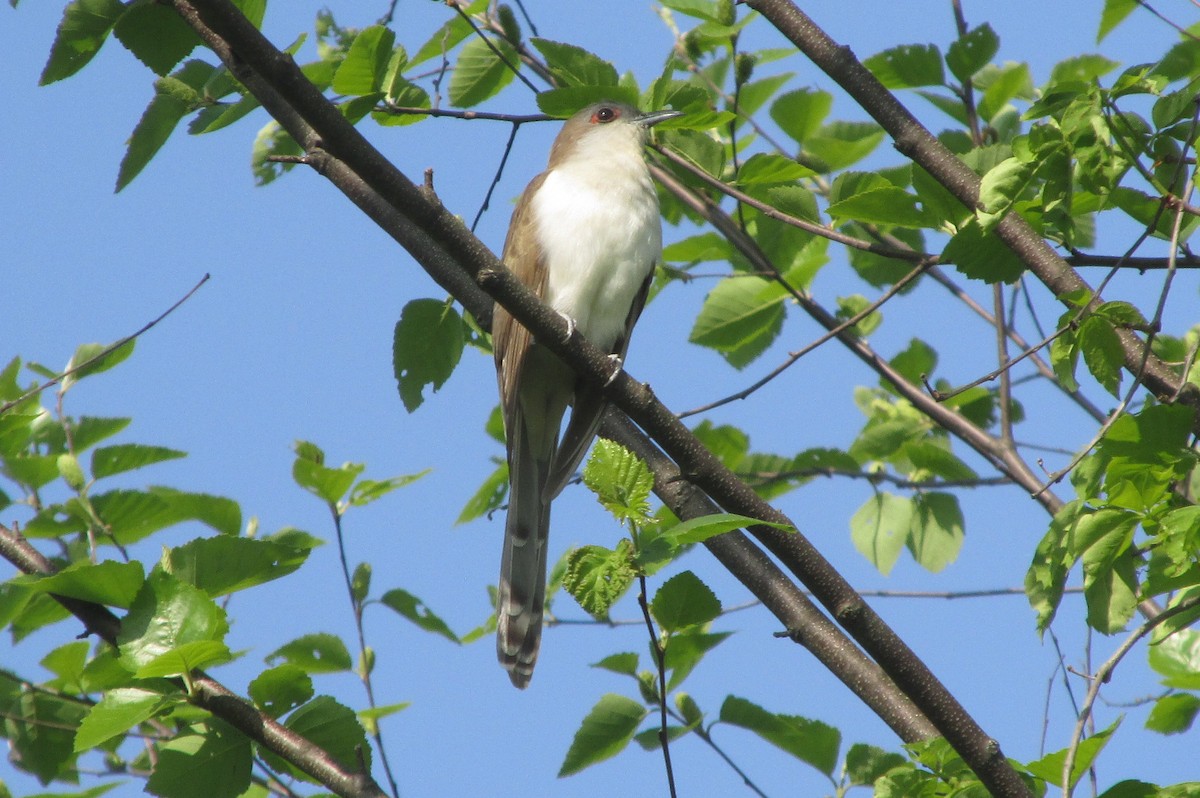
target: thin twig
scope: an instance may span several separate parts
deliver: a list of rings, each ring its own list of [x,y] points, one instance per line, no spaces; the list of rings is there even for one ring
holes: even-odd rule
[[[47,382],[36,387],[17,398],[0,405],[0,415],[40,393],[50,387],[57,384],[63,379],[97,362],[154,327],[185,302],[206,282],[211,278],[207,272],[196,285],[160,315],[136,331],[102,350],[94,356],[66,370]]]

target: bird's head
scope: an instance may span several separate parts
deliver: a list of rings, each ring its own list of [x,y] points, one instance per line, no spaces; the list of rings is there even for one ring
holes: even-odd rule
[[[665,120],[683,115],[680,111],[666,110],[643,113],[626,103],[605,101],[592,104],[579,111],[567,120],[555,141],[551,152],[550,163],[555,164],[581,151],[594,155],[606,152],[621,153],[632,149],[640,153],[640,148],[644,145],[649,128]]]

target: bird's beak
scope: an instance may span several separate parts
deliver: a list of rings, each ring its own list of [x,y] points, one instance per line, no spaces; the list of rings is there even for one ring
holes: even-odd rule
[[[635,121],[644,128],[649,128],[663,121],[684,115],[682,112],[673,110],[660,110],[639,115]]]

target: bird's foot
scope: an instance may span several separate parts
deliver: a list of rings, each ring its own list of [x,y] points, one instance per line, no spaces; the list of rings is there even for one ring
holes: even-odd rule
[[[614,364],[614,368],[604,384],[604,388],[610,386],[616,379],[623,367],[623,361],[620,355],[615,353],[612,353],[607,356],[610,361]]]
[[[566,343],[570,340],[576,329],[576,322],[572,317],[560,311],[556,311],[566,324],[566,332],[563,338],[563,342]]]

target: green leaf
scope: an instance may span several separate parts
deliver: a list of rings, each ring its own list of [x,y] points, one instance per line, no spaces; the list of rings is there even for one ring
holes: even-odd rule
[[[550,116],[565,119],[587,106],[597,102],[608,101],[622,102],[633,105],[638,101],[636,92],[620,86],[570,86],[538,92],[536,100],[539,110]]]
[[[1076,756],[1070,776],[1070,785],[1075,785],[1082,776],[1091,768],[1099,754],[1120,724],[1122,718],[1118,718],[1112,725],[1081,741],[1075,753]],[[1045,756],[1038,760],[1030,763],[1026,766],[1030,773],[1043,779],[1052,784],[1061,784],[1067,751],[1063,750]]]
[[[233,655],[224,643],[210,640],[198,640],[182,644],[151,659],[137,669],[133,676],[139,679],[162,677],[180,676],[188,674],[195,670],[231,660]]]
[[[254,702],[271,716],[277,718],[311,699],[314,693],[311,677],[304,669],[292,664],[283,664],[264,671],[251,681],[248,688],[249,695]]]
[[[431,384],[435,393],[452,374],[461,357],[464,346],[464,322],[449,302],[430,299],[418,299],[406,304],[395,327],[393,341],[393,368],[401,398],[408,412],[414,412],[424,401],[424,387]]]
[[[785,156],[774,153],[755,153],[740,166],[737,175],[737,185],[742,186],[788,183],[817,174],[813,170]]]
[[[643,524],[649,516],[649,497],[653,487],[653,477],[647,465],[631,452],[615,442],[603,439],[598,441],[583,471],[583,483],[595,493],[601,504],[620,521],[630,520],[636,524]]]
[[[476,0],[465,8],[461,9],[463,13],[452,12],[450,17],[417,51],[409,60],[409,66],[412,67],[432,58],[447,56],[449,52],[473,32],[470,22],[466,17],[478,13],[487,7],[489,0]]]
[[[286,172],[291,170],[297,164],[284,162],[280,163],[269,159],[278,156],[299,156],[304,152],[299,145],[275,120],[271,120],[261,129],[256,137],[251,154],[251,165],[257,186],[265,186]]]
[[[1028,65],[1024,63],[1016,63],[997,68],[985,69],[977,75],[976,80],[984,89],[978,105],[978,111],[981,118],[990,122],[1006,107],[1010,100],[1019,97],[1029,98],[1033,96],[1033,86]]]
[[[1114,634],[1123,630],[1135,613],[1138,601],[1138,582],[1134,556],[1127,551],[1110,566],[1090,573],[1085,569],[1084,595],[1088,609],[1087,619],[1090,626],[1104,634]]]
[[[890,770],[905,764],[907,760],[903,755],[886,751],[874,746],[857,743],[848,748],[845,759],[845,769],[850,785],[869,786]]]
[[[394,32],[382,25],[374,25],[360,31],[351,44],[344,59],[335,71],[331,88],[335,93],[352,96],[369,95],[380,91],[383,84],[384,75],[391,59],[395,36]]]
[[[863,65],[869,69],[884,86],[890,89],[899,89],[944,84],[945,80],[942,63],[941,53],[935,45],[917,45],[902,45],[886,50],[864,60]]]
[[[583,720],[571,744],[558,774],[561,777],[577,773],[592,765],[616,755],[628,745],[637,728],[649,712],[640,703],[626,697],[614,694],[605,694]]]
[[[923,492],[916,495],[912,501],[912,523],[907,545],[915,560],[926,569],[935,573],[939,572],[955,560],[962,546],[964,535],[964,521],[957,497],[947,493]]]
[[[783,306],[786,290],[776,282],[759,277],[736,276],[721,280],[708,295],[689,336],[689,341],[715,350],[736,368],[743,368],[763,353],[780,333],[785,313]]]
[[[359,756],[361,755],[367,768],[371,765],[371,746],[367,744],[364,730],[353,711],[328,696],[319,696],[295,710],[287,719],[284,725],[290,730],[326,752],[344,768],[352,772],[359,772]],[[273,755],[262,752],[269,764],[308,782],[316,783],[313,778]]]
[[[812,164],[819,172],[830,172],[844,169],[858,162],[869,155],[884,138],[884,130],[874,123],[868,122],[833,122],[807,137],[804,142],[804,152],[816,162]]]
[[[142,564],[136,561],[127,563],[109,561],[93,564],[85,561],[74,563],[50,576],[42,577],[32,584],[33,588],[39,591],[70,597],[103,605],[125,608],[130,607],[145,581]]]
[[[1148,729],[1165,735],[1182,733],[1190,729],[1200,709],[1200,697],[1185,693],[1176,693],[1159,698],[1154,704],[1144,725]]]
[[[1021,199],[1033,181],[1036,169],[1034,164],[1013,157],[1004,160],[983,175],[980,188],[980,202],[987,217],[982,223],[983,230],[990,232],[1017,200]]]
[[[63,390],[67,390],[76,382],[88,376],[109,370],[127,359],[132,353],[136,342],[132,339],[108,351],[110,346],[97,343],[82,344],[76,349],[67,365],[65,370],[77,369],[72,373],[64,376],[62,382]]]
[[[1100,42],[1141,4],[1136,0],[1105,0],[1097,35],[1096,42]]]
[[[138,59],[158,75],[163,76],[172,70],[201,43],[199,36],[172,7],[152,2],[131,4],[117,22],[113,31],[117,39]]]
[[[363,479],[355,484],[350,494],[349,503],[353,506],[364,506],[377,500],[397,489],[404,487],[420,479],[430,473],[432,469],[426,469],[414,474],[398,476],[384,480],[375,480]]]
[[[719,13],[717,0],[665,0],[660,4],[667,8],[700,19],[713,22],[723,22],[723,18]]]
[[[788,531],[792,529],[786,525],[767,522],[741,515],[724,513],[715,513],[708,515],[700,516],[680,523],[664,531],[663,535],[675,548],[703,542],[708,539],[732,530],[757,525],[762,525]]]
[[[650,606],[651,613],[665,631],[674,632],[687,627],[705,624],[719,616],[722,606],[713,591],[691,571],[683,571],[665,582],[656,592]]]
[[[461,642],[447,624],[417,597],[401,589],[397,588],[387,591],[379,601],[424,630],[438,634],[455,643]]]
[[[121,735],[169,707],[181,701],[183,697],[165,696],[160,693],[139,688],[117,688],[106,692],[100,701],[91,707],[76,731],[73,750],[78,753],[97,746],[114,737]]]
[[[122,444],[98,448],[92,453],[91,470],[94,478],[98,479],[139,468],[156,463],[186,457],[186,452],[163,447],[134,444]]]
[[[749,730],[798,759],[812,766],[828,776],[832,776],[837,760],[840,744],[840,734],[837,729],[820,722],[796,716],[772,713],[745,699],[729,695],[720,709],[720,720]]]
[[[504,39],[496,38],[486,41],[476,37],[463,46],[455,65],[448,92],[450,102],[453,106],[462,108],[475,106],[496,95],[514,79],[514,73],[510,67],[518,69],[520,62],[512,45]]]
[[[954,76],[965,84],[978,72],[985,67],[999,50],[999,38],[987,22],[972,29],[950,45],[946,57],[946,62]]]
[[[562,43],[540,38],[532,38],[530,41],[545,58],[546,65],[563,87],[582,86],[616,86],[618,82],[618,74],[613,65],[584,49],[574,45]]]
[[[590,545],[572,550],[567,556],[567,564],[562,581],[564,589],[573,596],[583,609],[595,617],[604,617],[613,604],[622,596],[632,583],[636,575],[632,562],[632,546],[628,539],[621,539],[613,551],[600,546]]]
[[[332,634],[314,633],[297,638],[275,650],[264,659],[271,666],[280,660],[300,668],[308,673],[328,673],[351,670],[352,664],[350,654],[342,640]]]
[[[154,571],[146,580],[122,622],[118,640],[121,664],[128,670],[135,672],[164,654],[186,644],[201,641],[222,641],[228,630],[225,612],[201,591],[162,571]]]
[[[942,260],[953,263],[956,269],[966,277],[982,280],[988,284],[1013,282],[1023,274],[1026,265],[992,232],[984,232],[977,221],[972,220],[953,236],[943,251]]]
[[[46,85],[73,75],[85,66],[99,50],[113,27],[125,10],[125,6],[118,0],[76,0],[66,6],[62,19],[59,24],[49,58],[39,79],[39,85]]]
[[[347,493],[357,478],[365,468],[363,464],[346,463],[337,469],[324,466],[324,453],[316,446],[305,441],[298,441],[294,446],[297,456],[293,464],[293,479],[298,485],[317,496],[330,505],[336,505]]]
[[[235,798],[243,794],[250,785],[251,768],[253,763],[250,739],[240,732],[217,718],[210,718],[204,722],[192,725],[178,735],[159,745],[155,765],[145,786],[145,791],[166,798]]]
[[[591,665],[591,667],[603,669],[616,673],[636,677],[638,666],[638,654],[631,652],[623,652],[610,655]]]
[[[708,633],[695,627],[670,635],[665,645],[664,664],[671,674],[667,686],[668,691],[674,690],[702,660],[706,654],[729,637],[732,633]]]
[[[786,134],[798,143],[803,144],[820,129],[821,123],[832,108],[833,97],[829,92],[805,88],[782,94],[771,106],[770,116]]]
[[[92,447],[97,443],[125,429],[131,422],[131,418],[106,418],[83,416],[73,425],[72,436],[76,451],[81,452]]]
[[[1194,690],[1200,689],[1200,631],[1189,629],[1182,629],[1149,647],[1148,662],[1152,669],[1161,676],[1163,685],[1172,688]]]
[[[128,185],[144,168],[165,143],[181,119],[199,104],[199,94],[193,99],[186,98],[184,88],[198,92],[213,73],[214,67],[198,60],[191,60],[169,78],[160,78],[155,84],[156,93],[136,126],[128,142],[128,148],[120,166],[116,186],[118,192]]]
[[[850,520],[851,534],[855,546],[882,574],[887,575],[895,564],[903,547],[908,543],[913,520],[914,506],[911,500],[881,491],[869,498]]]
[[[455,521],[455,525],[469,522],[500,508],[508,489],[508,464],[500,461],[498,466],[484,481],[464,506],[459,516]]]
[[[869,224],[897,225],[904,227],[931,227],[930,221],[919,206],[917,197],[896,186],[886,186],[859,193],[831,204],[828,209],[830,216],[838,220],[853,220]]]
[[[1089,371],[1106,391],[1115,396],[1119,396],[1120,386],[1124,361],[1124,351],[1119,338],[1111,322],[1096,315],[1090,315],[1082,321],[1076,333],[1076,340],[1085,363]]]
[[[225,595],[280,578],[298,569],[308,557],[309,549],[291,547],[281,543],[267,540],[225,536],[195,539],[181,546],[170,549],[163,557],[163,567],[179,579],[202,590],[212,598]]]

